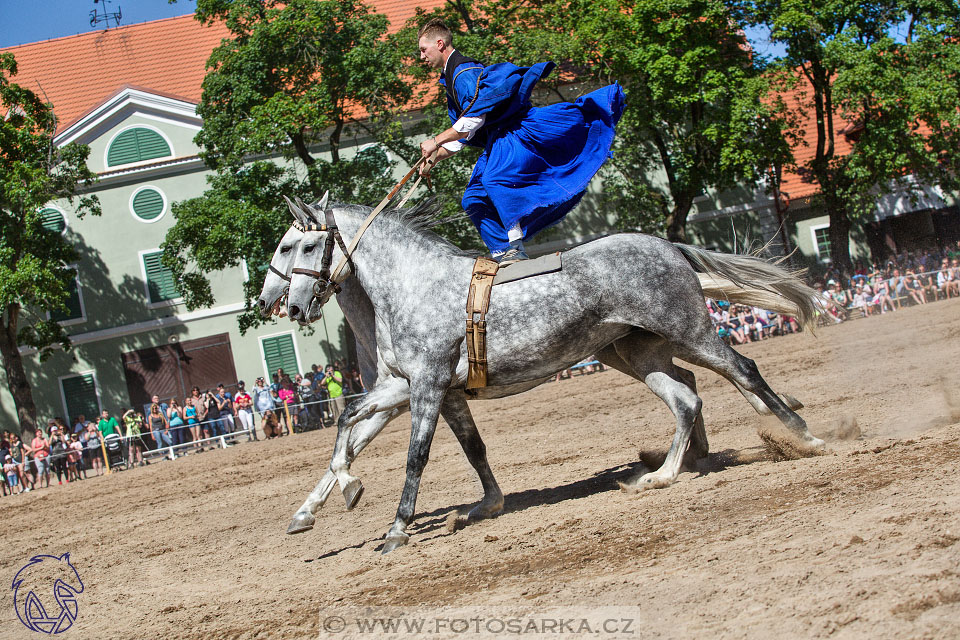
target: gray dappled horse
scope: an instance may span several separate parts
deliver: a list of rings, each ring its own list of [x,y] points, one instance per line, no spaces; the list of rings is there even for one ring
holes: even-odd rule
[[[753,363],[719,340],[708,316],[696,270],[789,299],[802,323],[814,313],[813,292],[783,269],[754,257],[719,254],[638,234],[620,234],[596,240],[564,253],[564,270],[494,287],[487,317],[488,387],[477,390],[477,398],[501,397],[527,390],[549,379],[555,373],[597,352],[616,360],[666,402],[678,420],[675,437],[662,467],[638,479],[638,486],[664,487],[675,480],[702,406],[689,373],[672,364],[673,355],[715,371],[773,412],[806,448],[822,448],[824,443],[810,434],[803,420],[769,388]],[[463,390],[468,372],[464,333],[464,304],[475,258],[426,231],[429,213],[417,208],[411,211],[387,211],[372,222],[352,256],[346,279],[358,282],[374,308],[379,378],[370,393],[352,403],[341,416],[331,469],[345,487],[354,479],[347,472],[352,427],[369,416],[410,406],[412,422],[406,481],[396,517],[383,545],[385,554],[409,541],[405,529],[413,516],[419,482],[447,390]],[[318,274],[329,273],[331,253],[339,256],[341,249],[325,250],[333,231],[307,231],[296,250],[287,304],[288,316],[304,325],[320,316],[320,308],[334,292],[334,286],[316,287]],[[371,209],[350,204],[316,207],[301,206],[300,215],[319,226],[334,219],[345,239],[355,235]]]

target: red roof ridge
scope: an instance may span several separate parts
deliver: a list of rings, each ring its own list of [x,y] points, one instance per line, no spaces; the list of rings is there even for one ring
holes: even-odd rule
[[[5,47],[0,47],[0,52],[12,52],[16,49],[27,47],[34,45],[48,43],[75,38],[96,36],[98,34],[135,28],[145,25],[177,20],[190,19],[194,18],[195,12],[183,15],[144,21],[125,25],[120,25],[113,28],[101,29],[83,32],[70,35],[22,43]]]

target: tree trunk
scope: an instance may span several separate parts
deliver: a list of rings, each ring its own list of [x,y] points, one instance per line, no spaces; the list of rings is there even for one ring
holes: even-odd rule
[[[853,272],[852,263],[849,248],[849,237],[851,226],[850,220],[844,207],[828,201],[827,205],[829,216],[829,235],[831,246],[831,259],[834,266],[845,276],[850,276]]]
[[[32,396],[32,390],[26,376],[16,338],[16,322],[4,324],[0,329],[0,358],[5,371],[9,390],[13,398],[17,412],[22,438],[25,432],[35,430],[37,422],[37,412]],[[16,318],[16,309],[12,312]],[[8,310],[7,317],[12,313]]]
[[[693,196],[684,195],[676,198],[674,208],[666,218],[667,238],[672,242],[687,243],[686,225],[688,215],[693,203]]]

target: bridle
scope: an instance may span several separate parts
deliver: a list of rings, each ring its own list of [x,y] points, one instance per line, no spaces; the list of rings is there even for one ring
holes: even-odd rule
[[[324,209],[325,224],[305,223],[295,219],[294,227],[303,232],[327,232],[319,271],[298,267],[291,270],[292,275],[306,275],[314,278],[313,291],[315,299],[319,300],[321,305],[325,303],[331,295],[340,293],[341,289],[340,285],[346,278],[348,274],[343,271],[348,265],[351,273],[355,272],[352,256],[363,234],[366,230],[412,176],[428,158],[421,157],[403,178],[371,212],[355,234],[349,246],[345,244],[339,232],[332,210],[328,208]],[[331,271],[333,248],[335,243],[339,246],[343,255],[336,267]],[[402,208],[423,179],[421,174],[397,208]],[[297,197],[296,202],[304,212],[310,211],[309,207]],[[289,283],[292,278],[281,275]],[[434,160],[437,155],[436,151],[429,160]],[[271,265],[272,270],[279,274]]]
[[[304,224],[299,221],[294,221],[294,227],[303,232],[327,232],[319,271],[303,268],[293,268],[291,273],[310,276],[314,278],[313,291],[315,298],[322,299],[331,288],[333,293],[339,293],[341,289],[338,283],[342,281],[331,277],[331,268],[334,244],[336,243],[344,254],[344,258],[336,271],[339,272],[341,264],[347,263],[353,271],[354,267],[351,258],[351,251],[355,245],[348,249],[340,234],[331,209],[324,209],[326,224],[309,223]],[[287,278],[288,283],[291,278]]]

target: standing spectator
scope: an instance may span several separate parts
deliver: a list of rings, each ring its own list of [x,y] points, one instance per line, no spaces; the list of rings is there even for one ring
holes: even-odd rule
[[[7,485],[9,485],[11,495],[19,494],[22,490],[19,483],[19,468],[18,464],[14,462],[11,455],[6,455],[4,458],[3,470]],[[3,494],[6,495],[6,489]]]
[[[128,443],[128,459],[130,466],[135,463],[139,466],[143,466],[144,462],[142,453],[144,448],[142,437],[142,433],[144,426],[144,417],[130,408],[122,417]]]
[[[101,436],[96,425],[90,421],[87,426],[86,437],[84,445],[91,468],[95,470],[97,476],[103,475],[103,453],[101,445]]]
[[[219,409],[217,400],[215,396],[211,391],[207,390],[204,395],[206,408],[205,420],[203,423],[204,434],[206,438],[222,435],[220,429]]]
[[[27,472],[25,468],[26,458],[26,448],[19,438],[17,434],[11,433],[9,441],[10,445],[10,454],[17,465],[17,471],[23,493],[32,490],[32,482],[28,482]]]
[[[50,452],[50,443],[44,436],[42,428],[37,427],[34,438],[31,442],[28,453],[32,454],[37,471],[36,475],[38,485],[42,476],[46,483],[45,487],[49,487],[50,481],[50,462],[49,458]]]
[[[115,434],[121,435],[119,425],[115,417],[111,416],[107,410],[103,410],[99,421],[97,427],[101,434],[104,436]]]
[[[70,476],[68,472],[67,459],[69,451],[63,436],[58,427],[52,427],[50,435],[50,458],[52,467],[57,476],[59,485],[62,485],[65,476],[69,484],[70,480]]]
[[[170,433],[172,446],[178,446],[187,442],[185,433],[187,429],[183,411],[179,404],[175,398],[171,398],[167,412],[168,425],[170,429]]]
[[[230,394],[225,391],[225,386],[221,383],[217,387],[217,391],[216,398],[221,431],[222,436],[234,432],[234,425],[233,418],[235,412]]]
[[[263,427],[266,412],[271,411],[275,408],[275,404],[269,388],[265,384],[265,379],[262,377],[258,377],[255,382],[255,386],[252,390],[252,395],[253,405],[255,409],[261,416],[261,429]]]
[[[300,419],[301,423],[307,423],[311,424],[318,423],[322,427],[322,418],[320,418],[319,407],[316,401],[316,397],[312,378],[314,373],[308,371],[305,376],[300,379],[299,388],[299,393],[302,404],[301,414]]]
[[[169,425],[167,417],[161,411],[160,403],[155,402],[151,405],[147,420],[158,450],[165,447],[170,447],[172,443],[169,431]]]
[[[70,439],[69,446],[70,451],[68,457],[68,469],[70,472],[73,480],[79,480],[86,477],[86,470],[83,464],[83,444],[80,442],[78,433],[72,433]]]
[[[190,437],[191,441],[195,442],[199,439],[199,415],[193,394],[190,397],[186,398],[183,414],[187,424],[188,433],[186,435]],[[196,449],[197,445],[193,447]]]
[[[345,407],[345,401],[343,397],[343,380],[342,375],[339,370],[335,370],[333,365],[328,364],[325,368],[323,383],[331,400],[331,408],[333,415],[334,424],[336,424]]]
[[[238,389],[234,398],[234,406],[242,429],[248,431],[248,441],[258,440],[253,418],[252,398],[245,388],[245,382],[241,380],[237,382]]]
[[[285,374],[281,380],[281,385],[278,394],[284,410],[284,415],[289,417],[295,428],[298,423],[295,407],[296,394],[295,387],[290,377]],[[293,432],[289,424],[287,424],[287,435]]]
[[[86,418],[84,414],[79,414],[77,418],[73,429],[73,433],[78,434],[82,434],[85,429],[86,423]]]

